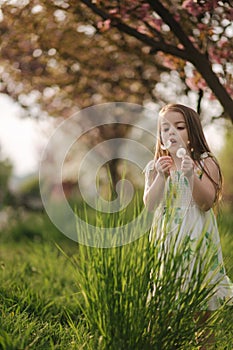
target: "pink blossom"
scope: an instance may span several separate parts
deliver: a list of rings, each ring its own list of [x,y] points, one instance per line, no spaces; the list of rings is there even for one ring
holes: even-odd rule
[[[224,38],[222,38],[218,41],[217,46],[220,48],[222,48],[228,44],[228,40],[227,39],[223,37]]]
[[[193,0],[185,0],[182,5],[182,8],[186,10],[187,10],[187,12],[195,16],[198,16],[202,11],[196,2],[195,4]]]
[[[137,28],[137,31],[143,34],[148,34],[148,32],[147,28],[143,25],[139,25]]]
[[[205,30],[207,27],[207,25],[203,23],[197,23],[197,28],[200,30]]]
[[[225,87],[227,91],[230,96],[233,96],[233,87],[228,85],[229,86],[225,86]]]
[[[189,86],[189,88],[195,91],[199,91],[197,90],[202,89],[202,90],[206,89],[206,85],[207,86],[205,81],[204,80],[197,71],[194,70],[193,72],[193,76],[191,77],[187,77],[185,81],[186,81],[187,86]]]
[[[170,55],[167,55],[160,53],[161,60],[163,65],[168,68],[172,70],[178,70],[183,67],[183,61],[180,59]]]
[[[152,20],[153,26],[153,27],[159,31],[161,30],[161,27],[163,23],[162,19],[154,19]]]
[[[111,19],[108,19],[104,21],[99,21],[97,24],[97,28],[102,32],[104,32],[110,29]]]
[[[203,90],[206,89],[207,85],[204,79],[202,78],[200,78],[197,82],[197,86],[198,88]]]
[[[228,11],[228,13],[226,13],[226,18],[230,20],[231,21],[233,21],[233,8],[229,8]]]
[[[218,6],[218,1],[216,0],[208,0],[201,4],[199,4],[193,0],[185,0],[182,5],[183,10],[184,9],[188,11],[187,12],[194,16],[198,16],[203,13],[207,12],[214,9]]]
[[[114,15],[119,13],[119,12],[118,8],[114,8],[114,9],[109,10],[109,14]]]
[[[194,80],[194,77],[187,77],[185,81],[187,85],[190,89],[194,91],[198,91],[199,90]]]
[[[175,13],[174,15],[174,19],[178,22],[180,21],[181,17],[179,13]]]

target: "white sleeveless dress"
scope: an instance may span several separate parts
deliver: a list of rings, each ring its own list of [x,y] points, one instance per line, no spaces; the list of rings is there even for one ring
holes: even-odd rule
[[[172,170],[166,180],[164,194],[164,199],[160,205],[156,208],[154,215],[154,223],[150,235],[154,235],[161,236],[166,232],[167,249],[175,236],[175,244],[177,248],[182,246],[182,254],[187,255],[187,266],[192,271],[192,262],[195,259],[189,259],[196,250],[196,245],[202,240],[200,253],[204,255],[207,249],[210,245],[214,254],[209,267],[209,272],[207,277],[215,286],[213,295],[208,300],[206,309],[211,310],[215,310],[225,303],[233,305],[233,284],[228,277],[224,267],[222,254],[219,235],[216,219],[213,210],[203,211],[197,206],[192,197],[192,191],[188,179],[183,175],[181,171]],[[145,191],[152,184],[154,177],[154,161],[150,161],[145,168]]]

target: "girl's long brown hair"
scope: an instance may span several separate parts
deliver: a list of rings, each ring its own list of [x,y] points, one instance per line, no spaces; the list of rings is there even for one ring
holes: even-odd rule
[[[217,160],[211,152],[206,140],[200,120],[198,113],[191,108],[180,104],[168,104],[161,109],[159,116],[162,116],[169,111],[173,111],[181,113],[184,117],[188,134],[188,138],[190,142],[187,146],[191,157],[199,166],[202,170],[208,177],[213,184],[216,191],[215,204],[218,203],[221,197],[222,189],[222,173],[219,164]],[[207,151],[209,158],[210,156],[218,168],[219,174],[219,181],[215,182],[210,173],[206,170],[201,161],[201,155]],[[161,145],[162,144],[161,137],[161,130],[159,120],[158,123],[158,134],[155,152],[155,159],[156,159],[167,154],[167,150],[162,150]]]

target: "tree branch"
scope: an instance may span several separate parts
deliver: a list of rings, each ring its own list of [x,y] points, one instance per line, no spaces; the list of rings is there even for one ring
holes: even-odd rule
[[[233,101],[222,84],[220,82],[217,76],[213,71],[210,63],[206,56],[197,49],[195,47],[186,34],[178,22],[174,18],[172,14],[162,5],[160,1],[147,0],[151,7],[162,19],[170,28],[171,30],[179,40],[182,45],[184,46],[185,50],[180,49],[175,46],[166,43],[162,41],[156,41],[152,38],[121,22],[119,18],[113,17],[99,8],[90,0],[81,0],[81,2],[88,6],[94,13],[98,15],[104,20],[111,19],[111,25],[121,31],[137,39],[151,47],[153,52],[161,51],[167,54],[170,54],[176,57],[183,59],[192,63],[202,76],[208,85],[229,115],[233,123]]]
[[[110,15],[99,8],[90,0],[81,0],[81,2],[87,5],[92,11],[98,15],[104,20],[110,19],[111,21],[111,25],[112,27],[116,27],[119,31],[123,32],[137,39],[151,47],[153,50],[153,52],[161,51],[167,54],[171,54],[172,55],[180,58],[184,60],[189,60],[191,59],[185,51],[174,46],[166,43],[160,40],[161,41],[156,41],[152,38],[142,33],[141,33],[134,28],[129,26],[122,22],[117,18]]]
[[[223,106],[233,122],[233,101],[222,84],[220,82],[217,76],[213,71],[210,63],[206,56],[199,51],[195,47],[189,39],[178,22],[174,18],[170,12],[162,5],[160,1],[147,0],[151,6],[154,11],[156,11],[163,20],[169,27],[186,49],[189,57],[188,61],[190,61],[199,72],[222,105]]]
[[[199,89],[198,96],[197,107],[197,111],[199,115],[201,112],[201,102],[203,95],[203,90],[201,89]]]

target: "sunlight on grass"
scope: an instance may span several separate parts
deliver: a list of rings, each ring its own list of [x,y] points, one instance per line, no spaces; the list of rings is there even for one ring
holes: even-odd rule
[[[149,240],[149,232],[145,233],[142,237],[126,245],[106,249],[84,246],[68,240],[54,230],[46,217],[42,214],[36,218],[34,213],[11,219],[11,225],[1,231],[0,284],[1,301],[0,306],[0,348],[4,350],[33,349],[108,350],[167,349],[198,349],[197,338],[205,337],[208,331],[214,331],[216,340],[216,348],[220,350],[232,350],[233,315],[231,307],[225,307],[214,313],[205,325],[199,323],[195,317],[196,312],[204,308],[206,299],[211,296],[214,288],[207,283],[205,272],[198,273],[198,263],[202,261],[197,259],[192,271],[185,269],[184,258],[189,251],[188,241],[183,246],[183,251],[176,250],[175,260],[172,250],[167,254],[162,254],[160,248],[166,241],[156,238]],[[219,226],[224,255],[228,266],[232,267],[231,217],[223,212]],[[124,223],[132,217],[133,209],[129,216],[98,219],[99,225],[107,225],[109,220],[115,225]],[[192,278],[184,283],[181,277],[192,273]],[[206,256],[207,261],[206,270],[211,262],[211,251]],[[92,224],[97,219],[92,213]],[[141,207],[139,203],[137,214]]]

